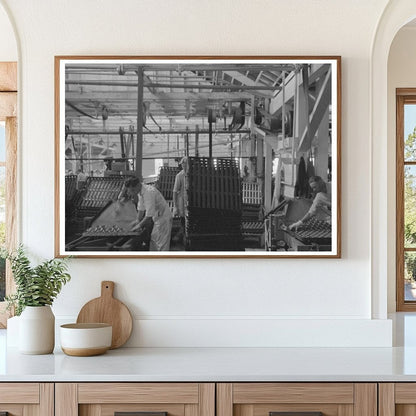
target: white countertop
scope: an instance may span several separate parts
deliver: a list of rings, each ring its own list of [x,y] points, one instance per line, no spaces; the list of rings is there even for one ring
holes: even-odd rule
[[[96,357],[69,357],[56,348],[54,355],[23,355],[11,348],[0,357],[0,381],[81,382],[97,381],[154,382],[192,382],[283,381],[416,381],[416,348],[397,348],[121,348]]]
[[[73,382],[231,382],[297,382],[332,381],[371,382],[416,381],[416,327],[416,314],[395,314],[394,321],[395,347],[389,348],[120,348],[95,357],[71,357],[64,354],[58,344],[53,354],[45,355],[25,355],[18,353],[17,348],[6,346],[6,330],[0,330],[0,381]]]

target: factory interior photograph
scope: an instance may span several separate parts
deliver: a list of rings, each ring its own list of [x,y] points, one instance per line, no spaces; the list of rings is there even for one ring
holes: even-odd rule
[[[339,146],[337,128],[337,60],[248,60],[193,60],[181,59],[147,60],[75,59],[58,56],[56,64],[59,75],[59,135],[57,139],[59,184],[60,240],[63,254],[134,252],[233,252],[237,254],[312,255],[337,254],[338,222],[337,190]]]

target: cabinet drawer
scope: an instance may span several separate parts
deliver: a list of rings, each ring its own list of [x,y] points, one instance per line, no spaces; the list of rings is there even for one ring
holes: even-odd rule
[[[178,403],[197,404],[199,401],[199,385],[195,383],[184,384],[176,383],[118,383],[105,384],[101,383],[80,383],[78,386],[78,402],[81,403]]]
[[[50,416],[54,416],[54,407],[53,384],[47,383],[0,383],[0,415],[17,416],[35,415]]]
[[[193,416],[215,416],[215,384],[211,383],[58,383],[55,387],[56,416],[73,416],[77,415],[84,416],[96,415],[105,416],[113,416],[118,413],[139,414],[139,416]]]
[[[37,404],[40,402],[40,398],[39,383],[0,383],[0,403],[12,403],[33,404]]]
[[[217,416],[292,416],[317,416],[321,414],[325,416],[377,416],[377,385],[373,383],[233,383],[219,383],[217,387]]]

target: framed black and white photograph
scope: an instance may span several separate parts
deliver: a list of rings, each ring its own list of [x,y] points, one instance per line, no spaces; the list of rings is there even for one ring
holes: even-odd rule
[[[341,99],[341,57],[115,57],[57,56],[55,60],[55,135],[56,167],[55,240],[56,256],[105,257],[240,257],[248,258],[341,257],[340,153]]]

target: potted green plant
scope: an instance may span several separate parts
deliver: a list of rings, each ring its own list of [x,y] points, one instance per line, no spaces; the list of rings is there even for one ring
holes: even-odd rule
[[[54,348],[54,341],[55,319],[51,307],[53,302],[63,287],[70,279],[68,269],[67,258],[47,260],[33,267],[23,246],[19,246],[15,251],[6,253],[6,257],[10,262],[11,268],[16,286],[16,292],[5,297],[9,310],[14,310],[14,314],[19,316],[19,351],[27,354],[44,354],[51,353]]]

